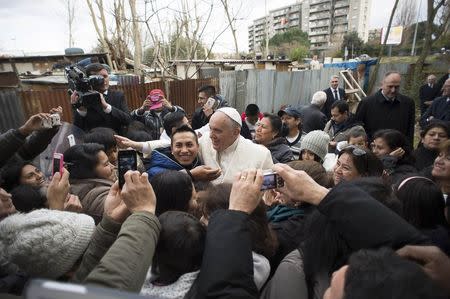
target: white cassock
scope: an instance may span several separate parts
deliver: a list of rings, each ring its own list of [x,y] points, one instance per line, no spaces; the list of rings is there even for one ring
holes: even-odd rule
[[[228,183],[232,183],[237,173],[250,168],[266,170],[271,169],[273,165],[272,157],[270,151],[265,147],[261,145],[253,143],[252,141],[244,138],[240,135],[239,136],[234,143],[222,152],[218,153],[213,147],[209,133],[207,133],[199,139],[200,147],[200,157],[204,164],[212,168],[221,168],[221,176],[212,182],[213,184]]]

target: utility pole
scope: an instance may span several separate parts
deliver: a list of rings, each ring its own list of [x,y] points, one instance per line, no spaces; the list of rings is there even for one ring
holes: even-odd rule
[[[411,52],[411,56],[415,56],[415,47],[417,34],[418,28],[419,19],[421,4],[422,0],[420,0],[419,3],[419,7],[417,11],[417,16],[416,21],[414,34],[412,47]]]
[[[267,4],[267,0],[265,0],[265,32],[266,34],[265,39],[265,54],[266,60],[269,53],[269,40],[268,35],[269,37],[268,30],[268,19]]]

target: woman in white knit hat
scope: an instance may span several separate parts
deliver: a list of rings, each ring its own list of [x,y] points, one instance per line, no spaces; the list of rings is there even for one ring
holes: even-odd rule
[[[312,160],[320,163],[324,162],[326,154],[328,153],[328,145],[330,141],[329,135],[323,131],[319,130],[315,130],[308,133],[303,139],[300,148],[300,155],[299,160]]]

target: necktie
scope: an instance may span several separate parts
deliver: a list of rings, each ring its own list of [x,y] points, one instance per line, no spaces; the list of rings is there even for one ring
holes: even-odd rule
[[[334,97],[336,101],[339,100],[336,88],[334,91]]]

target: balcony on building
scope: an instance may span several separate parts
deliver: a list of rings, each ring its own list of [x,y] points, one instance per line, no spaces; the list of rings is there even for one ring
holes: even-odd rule
[[[338,9],[334,11],[334,15],[335,17],[340,16],[344,16],[348,15],[349,12],[348,9]]]
[[[340,0],[336,1],[336,2],[334,6],[335,9],[342,7],[348,7],[349,5],[349,1],[347,0],[343,0],[339,1]]]
[[[329,3],[332,1],[328,0],[310,0],[309,2],[310,6],[323,3]]]
[[[309,20],[312,21],[323,19],[327,19],[331,17],[331,15],[329,11],[327,12],[323,12],[315,14],[312,15]]]
[[[325,11],[329,11],[331,9],[331,5],[323,4],[319,4],[321,5],[315,5],[310,7],[310,11],[309,9],[310,14],[312,13]]]

